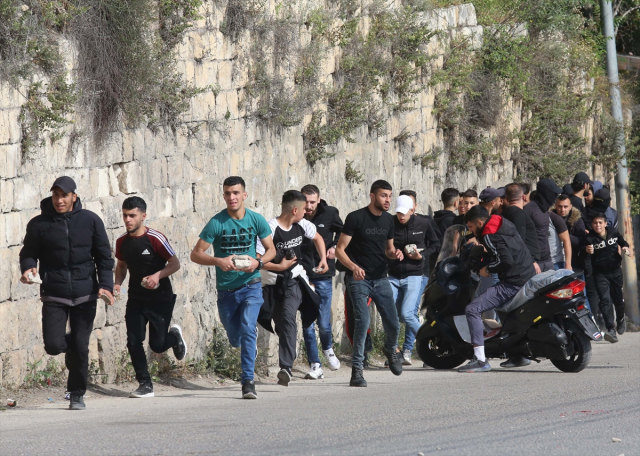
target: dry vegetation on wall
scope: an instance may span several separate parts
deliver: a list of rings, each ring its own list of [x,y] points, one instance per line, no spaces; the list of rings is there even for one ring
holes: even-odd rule
[[[64,129],[71,123],[74,110],[80,109],[89,113],[94,138],[99,141],[122,125],[137,126],[143,122],[153,130],[165,125],[175,131],[180,124],[180,115],[190,107],[190,99],[201,91],[184,82],[182,75],[177,71],[173,50],[197,16],[201,0],[49,0],[0,0],[0,77],[18,87],[28,83],[28,99],[22,110],[22,150],[25,157],[44,142],[43,133],[50,132],[49,138],[53,143],[64,134]],[[59,44],[64,39],[74,42],[78,50],[77,80],[73,83],[63,64]],[[48,83],[40,82],[39,73],[48,77]]]
[[[454,38],[428,29],[423,14],[436,7],[447,7],[457,0],[405,0],[400,3],[387,0],[327,0],[303,6],[297,2],[277,2],[274,11],[266,0],[24,0],[0,0],[0,77],[15,84],[28,83],[28,98],[21,115],[25,156],[44,141],[43,132],[54,142],[65,132],[75,109],[90,114],[92,135],[99,140],[118,127],[145,124],[154,131],[165,126],[176,132],[193,95],[216,87],[196,88],[186,83],[176,68],[174,49],[200,14],[224,14],[218,29],[237,46],[235,69],[248,68],[248,82],[241,103],[246,113],[274,131],[304,124],[304,153],[310,166],[333,156],[340,141],[355,141],[354,132],[365,125],[370,136],[385,134],[391,115],[414,108],[418,94],[428,88],[436,91],[434,110],[443,133],[443,145],[417,154],[413,160],[426,168],[434,168],[444,154],[450,171],[479,170],[510,155],[518,179],[528,182],[545,175],[564,182],[573,171],[595,164],[611,171],[619,159],[614,138],[621,128],[608,115],[608,97],[602,62],[603,50],[597,7],[582,0],[479,0],[474,3],[484,34],[480,47],[461,34]],[[72,81],[63,66],[57,43],[63,36],[77,45],[77,80]],[[431,40],[439,40],[445,47],[443,65],[438,66],[426,49]],[[523,118],[515,122],[504,113],[507,103],[522,103]],[[336,56],[335,71],[327,81],[322,72],[328,55]],[[626,159],[634,163],[638,148],[630,140]],[[594,120],[593,144],[586,144],[585,129]],[[33,76],[40,73],[48,76],[46,84]],[[407,138],[400,135],[393,139],[403,146]]]

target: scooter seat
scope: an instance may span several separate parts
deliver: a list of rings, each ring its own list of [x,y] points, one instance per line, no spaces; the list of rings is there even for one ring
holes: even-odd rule
[[[500,307],[496,308],[497,311],[509,313],[519,308],[535,297],[535,293],[539,290],[564,277],[573,274],[573,271],[565,269],[561,269],[557,270],[552,270],[543,272],[532,277],[519,291],[512,300]]]

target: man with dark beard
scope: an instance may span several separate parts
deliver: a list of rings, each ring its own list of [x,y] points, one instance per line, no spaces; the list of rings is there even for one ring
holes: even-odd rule
[[[467,364],[459,368],[458,372],[486,372],[492,369],[485,357],[482,313],[496,308],[511,300],[535,273],[531,256],[513,224],[499,215],[489,215],[488,211],[482,205],[471,208],[465,215],[465,222],[467,226],[474,234],[477,241],[484,246],[491,258],[488,265],[479,270],[481,277],[487,277],[497,272],[500,282],[496,285],[490,288],[467,305],[465,312],[471,335],[471,340],[474,347],[474,358]]]
[[[542,273],[543,272],[554,269],[549,243],[549,229],[550,219],[548,211],[555,202],[558,195],[562,194],[562,189],[557,186],[554,180],[545,178],[539,181],[537,185],[536,193],[532,201],[523,208],[525,212],[532,220],[535,226],[540,252],[540,260],[538,264]]]

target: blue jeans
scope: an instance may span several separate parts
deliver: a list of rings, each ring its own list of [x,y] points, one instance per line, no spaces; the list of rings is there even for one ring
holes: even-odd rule
[[[403,279],[399,279],[395,277],[389,277],[395,303],[400,321],[406,324],[404,345],[402,349],[412,351],[416,335],[420,325],[416,310],[416,303],[419,299],[422,282],[422,276],[410,276]]]
[[[310,280],[320,298],[319,313],[317,320],[319,335],[323,351],[332,348],[331,308],[332,300],[332,278],[325,278]],[[316,340],[315,324],[311,324],[308,328],[302,330],[309,364],[320,362]]]
[[[253,380],[257,347],[257,320],[263,301],[261,283],[254,283],[233,291],[225,291],[219,290],[217,303],[219,315],[228,337],[231,346],[241,348],[241,366],[242,370],[241,381]]]
[[[562,261],[554,263],[554,270],[564,269],[565,267],[565,261]]]
[[[370,325],[370,316],[367,303],[370,296],[381,317],[385,333],[385,350],[392,353],[396,350],[399,333],[399,324],[397,311],[393,297],[393,291],[388,278],[356,280],[350,276],[346,276],[346,288],[353,305],[354,318],[353,341],[353,353],[352,358],[354,368],[363,369],[365,339]]]

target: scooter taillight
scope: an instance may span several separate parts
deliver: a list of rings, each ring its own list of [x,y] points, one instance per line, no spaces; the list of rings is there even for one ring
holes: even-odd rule
[[[563,287],[550,293],[546,294],[546,297],[554,299],[570,299],[575,295],[583,291],[585,287],[585,282],[580,280],[576,280]]]

